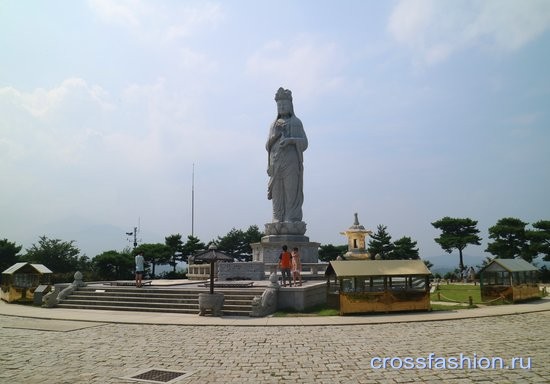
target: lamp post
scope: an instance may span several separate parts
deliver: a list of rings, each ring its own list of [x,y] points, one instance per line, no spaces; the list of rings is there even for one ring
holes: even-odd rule
[[[222,252],[218,251],[214,245],[211,245],[208,250],[194,257],[194,261],[201,261],[210,263],[210,293],[199,293],[199,315],[204,315],[206,310],[210,309],[214,315],[220,316],[222,312],[221,310],[223,306],[224,298],[223,293],[214,294],[214,273],[215,263],[218,261],[225,261],[232,262],[233,258]]]
[[[135,249],[137,246],[137,236],[138,228],[136,227],[134,227],[133,232],[126,232],[126,235],[129,236],[133,236],[133,248]]]

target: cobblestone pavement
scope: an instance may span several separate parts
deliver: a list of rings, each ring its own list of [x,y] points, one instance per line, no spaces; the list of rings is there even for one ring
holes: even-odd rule
[[[47,383],[139,383],[126,378],[152,368],[191,372],[191,376],[169,383],[277,383],[281,382],[314,383],[550,383],[550,312],[535,313],[461,320],[375,325],[255,327],[104,324],[63,332],[22,329],[0,328],[0,383],[18,384]],[[521,368],[473,369],[393,369],[390,365],[399,367],[400,359],[387,360],[388,368],[373,369],[371,361],[380,366],[383,358],[399,358],[408,366],[405,357],[424,358],[427,366],[432,353],[432,365],[447,363],[452,364],[451,357],[460,358],[461,352],[473,365],[474,357],[482,367],[489,363],[484,358],[503,358],[505,365],[510,365],[514,357],[523,359],[516,362]],[[0,316],[0,321],[6,321],[6,316]]]

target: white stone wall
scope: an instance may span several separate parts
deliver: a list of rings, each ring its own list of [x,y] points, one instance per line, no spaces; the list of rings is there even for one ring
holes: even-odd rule
[[[233,280],[261,280],[265,279],[264,262],[234,262],[232,263],[218,263],[218,281]]]
[[[280,255],[282,251],[282,245],[286,244],[290,253],[293,247],[298,247],[300,254],[302,263],[318,263],[318,249],[320,244],[315,242],[305,242],[289,241],[284,243],[272,242],[273,243],[268,242],[252,243],[251,245],[253,252],[253,261],[262,261],[266,263],[278,263]]]
[[[299,311],[302,311],[307,308],[327,303],[327,289],[326,282],[315,283],[302,287],[288,287],[279,289],[278,294],[278,300],[277,309],[291,309]]]

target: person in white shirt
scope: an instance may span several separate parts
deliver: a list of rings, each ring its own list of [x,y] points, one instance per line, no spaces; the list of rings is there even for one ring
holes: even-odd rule
[[[144,272],[144,261],[143,252],[139,252],[135,257],[135,262],[136,266],[135,275],[136,287],[141,287],[142,285],[142,280]]]

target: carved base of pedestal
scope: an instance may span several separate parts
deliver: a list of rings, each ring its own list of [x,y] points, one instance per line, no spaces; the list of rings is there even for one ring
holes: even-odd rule
[[[270,235],[298,235],[300,236],[305,234],[306,230],[306,223],[302,221],[298,222],[274,222],[265,224],[265,234],[269,236]]]
[[[224,293],[199,293],[199,315],[204,316],[207,310],[211,310],[213,316],[222,316],[222,309],[224,302]]]
[[[277,264],[279,261],[279,256],[282,250],[282,245],[287,245],[289,252],[296,246],[299,250],[302,263],[316,263],[319,261],[318,256],[318,249],[320,244],[316,242],[310,242],[308,238],[304,236],[264,236],[260,242],[250,244],[253,251],[253,261],[259,261],[270,264]]]

